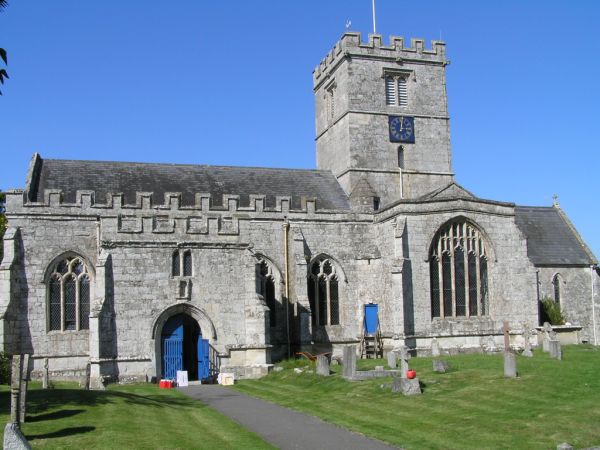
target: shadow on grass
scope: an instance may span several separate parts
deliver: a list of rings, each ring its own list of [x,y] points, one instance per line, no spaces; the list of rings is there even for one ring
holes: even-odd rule
[[[36,416],[31,416],[27,415],[26,422],[30,423],[51,420],[60,419],[73,416],[81,413],[86,411],[82,409],[64,409],[66,410],[61,410],[43,414],[39,414]]]
[[[49,439],[54,438],[65,437],[89,432],[94,431],[97,427],[89,426],[82,426],[78,427],[74,427],[66,428],[53,432],[35,435],[25,435],[29,441],[37,439]]]

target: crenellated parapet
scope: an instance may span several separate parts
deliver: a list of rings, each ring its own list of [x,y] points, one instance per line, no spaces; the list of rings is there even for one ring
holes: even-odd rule
[[[441,41],[432,41],[430,49],[425,48],[425,40],[416,38],[411,39],[410,46],[406,47],[404,37],[390,36],[389,45],[385,45],[381,35],[371,33],[367,42],[361,41],[361,34],[356,32],[349,32],[344,34],[334,47],[313,71],[313,83],[316,87],[323,78],[345,58],[366,58],[387,59],[400,64],[404,61],[416,61],[437,64],[447,64],[445,52],[445,43]]]

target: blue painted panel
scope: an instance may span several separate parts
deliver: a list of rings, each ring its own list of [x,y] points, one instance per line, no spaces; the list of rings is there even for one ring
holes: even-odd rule
[[[365,333],[369,335],[377,332],[379,322],[378,319],[378,304],[365,304],[365,319],[364,321]]]
[[[209,341],[199,336],[197,350],[198,348],[198,376],[200,380],[205,379],[209,377],[210,372],[209,349]]]

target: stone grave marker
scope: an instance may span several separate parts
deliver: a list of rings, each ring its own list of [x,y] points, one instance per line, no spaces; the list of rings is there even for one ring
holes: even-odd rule
[[[508,321],[503,321],[503,325],[502,329],[504,337],[504,351],[506,352],[510,351],[510,337],[509,332],[510,330]]]
[[[440,350],[439,343],[436,338],[433,338],[431,344],[431,353],[433,357],[439,357],[441,354]]]
[[[525,323],[523,327],[524,349],[522,353],[522,356],[527,357],[532,357],[533,355],[531,348],[531,344],[530,340],[531,336],[531,331],[529,327],[528,327]]]
[[[561,345],[559,340],[552,339],[548,341],[548,345],[550,357],[558,360],[562,360],[562,354]]]
[[[20,376],[19,403],[19,419],[20,423],[24,423],[26,414],[26,402],[27,390],[29,378],[30,358],[30,354],[24,354],[22,357],[22,364]]]
[[[517,378],[517,367],[516,356],[513,352],[507,351],[504,354],[504,376],[510,378]]]
[[[318,355],[316,361],[316,373],[319,375],[325,376],[329,376],[330,374],[329,360],[328,360],[327,356],[323,355]]]
[[[544,352],[549,352],[549,342],[556,339],[556,333],[552,330],[552,326],[548,323],[550,322],[545,322],[543,326],[543,340],[542,347]]]
[[[410,359],[410,355],[406,346],[402,345],[399,349],[398,352],[401,365],[400,364],[401,378],[406,379],[407,377],[406,373],[409,369],[408,359],[409,360]]]
[[[449,363],[445,361],[437,359],[435,359],[431,362],[433,362],[433,371],[439,373],[446,373],[450,368]]]
[[[344,347],[343,352],[343,378],[354,378],[356,374],[356,345],[349,345]]]
[[[19,415],[21,380],[22,376],[23,360],[22,355],[13,355],[11,366],[11,407],[10,422],[6,424],[4,431],[3,446],[4,450],[21,450],[23,449],[30,450],[30,446],[21,431],[19,426],[20,414]]]
[[[397,355],[395,351],[391,351],[387,353],[387,361],[388,365],[391,369],[395,369],[397,366]]]
[[[393,393],[401,393],[406,396],[418,395],[422,394],[418,378],[411,379],[395,377],[392,382],[391,389]]]
[[[42,379],[42,388],[44,389],[48,389],[49,387],[49,375],[48,362],[48,358],[44,358],[44,367]]]

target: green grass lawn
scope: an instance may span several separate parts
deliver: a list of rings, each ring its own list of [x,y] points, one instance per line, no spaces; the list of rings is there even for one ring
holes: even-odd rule
[[[292,368],[304,362],[290,362],[282,364],[288,369],[262,379],[241,381],[235,388],[242,392],[320,417],[324,420],[404,448],[481,449],[496,448],[550,449],[565,441],[578,448],[600,445],[600,349],[589,346],[563,346],[563,361],[553,360],[538,350],[532,359],[517,356],[519,379],[504,379],[502,355],[461,355],[442,358],[450,362],[452,370],[444,375],[432,372],[431,358],[413,358],[409,364],[416,370],[423,389],[423,396],[407,397],[382,389],[381,384],[390,382],[390,378],[348,383],[338,375],[323,377],[308,373],[295,374]],[[358,362],[361,370],[384,364],[383,360],[363,360]],[[331,366],[334,371],[341,372],[341,366]]]
[[[273,448],[256,435],[246,430],[222,415],[174,390],[162,390],[152,384],[112,385],[105,391],[86,391],[68,383],[57,383],[56,389],[42,390],[38,383],[31,383],[27,399],[27,421],[21,428],[33,448],[115,449],[254,449]],[[0,393],[0,413],[5,424],[9,419],[10,401],[8,386],[2,386]]]

